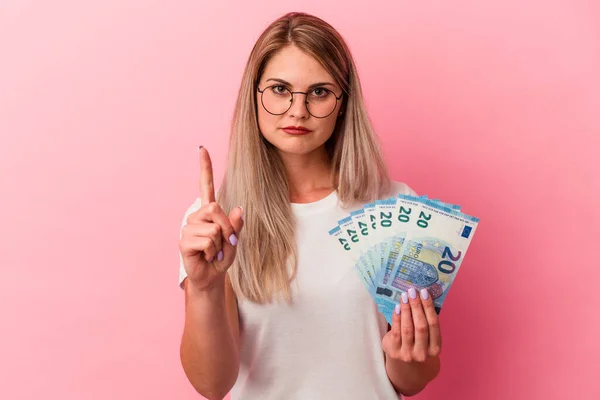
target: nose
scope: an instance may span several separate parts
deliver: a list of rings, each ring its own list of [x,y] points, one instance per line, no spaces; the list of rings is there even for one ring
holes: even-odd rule
[[[292,99],[292,104],[289,110],[289,115],[294,117],[301,118],[308,118],[309,114],[307,109],[306,98],[307,95],[302,93],[294,93]]]

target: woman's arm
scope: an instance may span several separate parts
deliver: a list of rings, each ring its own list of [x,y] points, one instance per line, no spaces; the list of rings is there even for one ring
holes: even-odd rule
[[[224,283],[208,291],[198,291],[185,280],[185,325],[180,350],[181,362],[187,377],[198,393],[210,400],[222,400],[232,388],[237,378],[239,369],[239,357],[240,340],[238,314],[236,297],[227,274],[224,274]]]
[[[439,356],[435,357],[430,357],[425,361],[421,363],[414,363],[416,362],[407,363],[400,360],[396,360],[386,357],[386,371],[389,379],[397,392],[407,396],[411,396],[415,395],[424,389],[427,384],[436,377],[440,369],[440,361]]]
[[[423,390],[427,384],[437,376],[440,370],[441,334],[439,323],[439,318],[435,310],[434,303],[427,289],[422,289],[418,294],[414,288],[410,288],[408,292],[401,295],[401,302],[397,305],[392,317],[392,327],[383,338],[382,347],[384,351],[386,371],[389,379],[396,391],[406,396],[412,396]]]

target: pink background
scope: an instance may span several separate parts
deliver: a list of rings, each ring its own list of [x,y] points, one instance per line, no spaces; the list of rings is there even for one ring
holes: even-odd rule
[[[101,1],[1,1],[0,6],[0,319],[0,399],[198,399],[180,367],[179,347],[184,315],[184,294],[178,287],[178,231],[182,215],[197,193],[198,168],[196,146],[203,143],[212,153],[217,178],[222,176],[232,110],[243,68],[254,41],[267,24],[287,11],[300,10],[316,14],[333,24],[347,40],[358,64],[370,115],[380,136],[395,179],[405,181],[418,192],[462,205],[465,212],[481,217],[481,224],[442,314],[444,344],[441,374],[417,399],[519,399],[600,398],[600,323],[596,303],[600,272],[597,241],[600,236],[598,139],[600,134],[600,8],[597,1],[474,0],[303,2],[293,9],[285,1],[229,2],[110,0]]]

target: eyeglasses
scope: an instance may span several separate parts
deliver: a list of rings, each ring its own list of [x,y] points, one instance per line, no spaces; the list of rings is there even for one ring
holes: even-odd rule
[[[258,92],[261,93],[261,102],[265,110],[272,115],[283,115],[290,109],[293,103],[294,94],[302,94],[306,95],[305,104],[310,115],[316,118],[325,118],[332,114],[336,109],[338,100],[342,98],[343,94],[338,97],[329,89],[319,87],[307,92],[292,92],[284,86],[280,85],[272,85],[262,90],[257,88]]]

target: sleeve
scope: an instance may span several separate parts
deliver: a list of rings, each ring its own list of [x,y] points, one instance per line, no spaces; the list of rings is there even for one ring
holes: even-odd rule
[[[182,220],[180,229],[179,238],[181,239],[183,227],[186,225],[187,217],[201,208],[201,199],[197,197],[194,202],[187,210]],[[187,275],[183,262],[183,260],[180,250],[179,253],[179,258],[180,262],[179,271],[179,287],[183,290],[183,282]]]
[[[393,181],[392,184],[394,196],[401,194],[405,195],[418,196],[418,194],[409,186],[405,183],[403,182]]]

